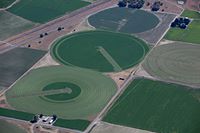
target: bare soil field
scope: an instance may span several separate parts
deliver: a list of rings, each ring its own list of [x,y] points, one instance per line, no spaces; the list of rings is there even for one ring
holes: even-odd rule
[[[37,50],[22,48],[16,48],[4,53],[1,53],[0,56],[0,85],[3,86],[7,87],[11,85],[13,83],[23,74],[33,65],[46,53],[45,51],[41,51]]]
[[[183,10],[181,6],[169,1],[163,0],[159,0],[162,4],[163,2],[163,4],[160,9],[159,12],[162,12],[174,14],[180,14],[182,11]],[[150,10],[152,6],[155,1],[156,0],[146,0],[144,7],[144,9],[146,9]]]
[[[158,13],[155,13],[160,19],[161,22],[158,25],[158,26],[151,30],[141,33],[136,34],[137,37],[138,35],[138,37],[143,39],[149,43],[153,45],[157,44],[163,36],[168,29],[170,24],[176,16],[177,15],[171,14],[162,13],[156,12]]]
[[[149,131],[133,128],[127,127],[118,125],[112,124],[105,122],[101,122],[97,124],[91,132],[92,133],[154,133]]]
[[[192,10],[200,11],[200,1],[198,0],[183,0],[187,2],[181,7]],[[178,5],[177,2],[177,0],[166,0],[172,2],[173,2],[173,3]]]

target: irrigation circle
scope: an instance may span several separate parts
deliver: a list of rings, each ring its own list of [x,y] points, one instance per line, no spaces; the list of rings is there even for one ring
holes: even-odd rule
[[[154,28],[158,25],[160,21],[158,17],[152,13],[147,11],[141,10],[132,9],[128,8],[124,8],[114,7],[116,8],[111,8],[100,12],[93,15],[88,18],[88,20],[89,24],[98,29],[100,29],[114,31],[126,33],[131,33],[129,34],[135,33],[139,33],[144,32],[150,30]]]
[[[194,45],[175,42],[177,43],[168,44],[159,46],[154,49],[149,55],[145,61],[143,65],[144,69],[151,75],[162,79],[174,81],[189,84],[196,85],[200,85],[200,46],[198,45]]]
[[[109,32],[105,31],[90,31],[88,32],[82,32],[70,35],[62,38],[55,42],[51,49],[51,55],[60,63],[66,65],[76,66],[80,67],[87,68],[103,72],[107,72],[120,71],[132,67],[140,62],[144,57],[147,52],[148,52],[149,48],[146,43],[139,39],[133,36],[125,34]]]
[[[7,102],[13,107],[18,110],[32,113],[37,114],[41,113],[50,115],[55,114],[62,118],[71,119],[86,119],[91,116],[99,112],[106,104],[114,94],[116,90],[116,86],[114,82],[109,78],[105,76],[100,73],[85,69],[79,68],[60,66],[56,66],[52,67],[46,67],[33,70],[14,85],[11,89],[6,92]]]

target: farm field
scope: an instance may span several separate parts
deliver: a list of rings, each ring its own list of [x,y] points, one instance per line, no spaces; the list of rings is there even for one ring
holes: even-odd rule
[[[200,121],[200,103],[199,99],[200,90],[197,90],[190,88],[174,84],[167,83],[145,79],[135,79],[127,88],[125,91],[111,108],[106,115],[103,120],[110,123],[122,125],[155,132],[170,133],[181,133],[185,132],[190,133],[197,133],[200,129],[199,125]]]
[[[83,131],[87,128],[90,123],[90,121],[86,120],[72,120],[60,119],[60,118],[54,123],[54,127],[55,126],[67,128],[79,130]]]
[[[41,58],[43,57],[46,52],[44,51],[36,50],[25,48],[16,48],[9,51],[0,54],[0,86],[4,86],[7,87],[11,85],[13,83],[22,75],[33,65]]]
[[[3,120],[0,120],[0,130],[1,128],[0,132],[3,133],[26,133],[26,131],[19,127],[15,125],[10,123]]]
[[[95,126],[91,132],[92,133],[154,133],[152,132],[139,129],[132,128],[118,125],[112,124],[106,122],[102,122],[102,121],[100,122]]]
[[[196,11],[188,10],[184,10],[184,11],[181,15],[181,16],[190,18],[195,19],[200,19],[200,14]]]
[[[38,23],[44,23],[61,16],[65,14],[85,6],[89,5],[91,3],[80,0],[40,0],[20,0],[20,2],[19,2],[12,7],[8,9],[8,11],[14,14],[24,18],[31,21]]]
[[[14,15],[8,12],[4,11],[0,11],[0,39],[2,41],[12,36],[27,30],[35,26],[35,24],[29,21]]]
[[[152,76],[163,80],[172,81],[185,84],[194,86],[198,88],[200,85],[200,58],[200,46],[198,45],[193,45],[181,42],[175,42],[173,43],[159,46],[154,49],[147,57],[142,65],[145,70]]]
[[[130,34],[144,32],[149,30],[155,27],[159,24],[159,18],[155,15],[149,12],[142,10],[136,10],[128,8],[122,8],[117,7],[109,9],[100,12],[89,17],[88,20],[89,23],[96,28],[99,29],[114,31],[128,33]],[[117,14],[118,15],[113,15],[113,14]]]
[[[75,119],[71,120],[66,119],[58,118],[56,122],[55,121],[54,126],[62,127],[67,128],[79,130],[83,131],[84,130],[85,130],[90,123],[90,121],[86,120]],[[32,114],[32,113],[25,112],[14,110],[4,108],[0,108],[0,116],[8,117],[12,118],[26,121],[30,121],[36,114]],[[0,126],[1,128],[1,124]],[[5,130],[6,132],[6,129]]]
[[[42,113],[48,115],[56,114],[60,118],[68,120],[74,120],[78,119],[87,120],[98,113],[107,103],[110,99],[116,92],[116,86],[114,82],[109,78],[97,72],[91,71],[90,70],[73,67],[57,66],[50,67],[46,67],[32,70],[11,88],[6,93],[7,103],[17,110],[31,113],[38,114]],[[81,93],[76,93],[76,97],[69,97],[70,95],[74,96],[74,91],[76,92],[75,88],[81,89]],[[44,89],[49,85],[54,88],[48,90]],[[66,95],[68,99],[62,99],[64,94]]]
[[[34,115],[34,114],[29,113],[20,111],[13,110],[4,108],[0,108],[0,116],[9,117],[22,120],[28,121],[32,119]]]
[[[14,0],[1,0],[0,3],[0,8],[5,8],[12,4],[12,3],[16,1]]]
[[[92,31],[88,32],[82,32],[74,34],[64,37],[60,39],[55,42],[51,49],[51,54],[56,60],[62,64],[87,68],[103,72],[120,71],[132,67],[140,62],[148,51],[150,47],[146,43],[141,40],[136,38],[136,37],[124,34],[117,33],[104,31]]]
[[[194,11],[189,11],[187,10],[183,12],[182,16],[191,18],[193,19],[192,21],[189,25],[187,29],[183,30],[178,28],[171,28],[167,33],[164,38],[169,40],[178,41],[193,43],[200,44],[200,40],[199,36],[200,32],[200,15],[199,13]]]

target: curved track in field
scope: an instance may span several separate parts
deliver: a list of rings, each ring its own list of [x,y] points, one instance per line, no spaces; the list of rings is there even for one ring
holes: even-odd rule
[[[111,8],[100,12],[93,15],[88,18],[88,20],[89,24],[98,29],[100,29],[114,31],[126,33],[131,33],[129,34],[135,33],[139,33],[144,32],[150,30],[154,28],[158,25],[160,21],[158,17],[150,12],[142,10],[136,10],[128,8],[124,8],[114,7],[116,8]]]
[[[6,92],[7,102],[13,107],[18,110],[39,114],[41,113],[50,115],[55,114],[64,119],[87,119],[92,116],[96,115],[107,103],[114,94],[116,90],[116,86],[114,82],[109,78],[97,72],[92,71],[85,69],[72,67],[58,66],[52,67],[46,67],[33,70],[30,72],[14,85],[11,89]],[[72,83],[80,87],[81,91],[79,95],[72,99],[61,101],[43,99],[41,95],[43,91],[44,92],[43,88],[48,85],[57,82],[63,82]],[[66,93],[65,91],[62,93]],[[38,95],[35,94],[38,93]]]
[[[200,46],[196,45],[181,43],[176,42],[176,43],[158,46],[151,52],[145,61],[143,65],[144,68],[150,75],[166,80],[174,81],[182,83],[190,84],[195,86],[199,86],[200,84]]]
[[[144,57],[147,52],[148,52],[149,48],[146,43],[136,37],[125,34],[111,32],[105,31],[91,31],[87,32],[82,32],[70,35],[62,38],[55,42],[51,49],[51,54],[56,60],[62,64],[76,66],[80,67],[87,68],[103,72],[111,72],[115,71],[115,72],[123,70],[132,67],[140,62]]]

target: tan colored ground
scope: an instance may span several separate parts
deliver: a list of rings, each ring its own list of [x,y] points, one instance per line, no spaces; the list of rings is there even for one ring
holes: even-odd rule
[[[139,129],[133,128],[122,126],[112,124],[104,122],[99,122],[101,123],[98,123],[96,127],[90,132],[93,133],[154,133],[149,131]]]
[[[17,126],[23,129],[28,133],[75,133],[67,130],[68,129],[60,128],[58,129],[54,127],[47,127],[35,124],[31,124],[31,123],[25,121],[17,120],[10,118],[12,119],[8,119],[6,118],[0,117],[0,119],[4,120]]]
[[[0,98],[0,107],[3,108],[12,108],[7,104],[5,95],[1,95]]]
[[[142,67],[141,65],[137,71],[136,70],[135,76],[138,77],[143,77],[151,79],[155,79],[155,78],[148,74]]]
[[[83,31],[95,30],[95,28],[90,25],[89,26],[88,20],[86,17],[76,28],[77,33],[78,32]]]
[[[106,73],[104,74],[110,77],[114,80],[118,87],[118,88],[122,87],[122,86],[126,81],[128,79],[132,72],[136,70],[137,66],[120,72],[114,73]],[[124,78],[124,80],[119,80],[119,78]]]
[[[159,47],[159,45],[163,45],[175,42],[170,40],[164,40],[164,39],[160,41],[158,45]]]
[[[1,117],[0,119],[4,120],[19,127],[23,129],[28,133],[31,133],[30,128],[31,124],[29,122],[21,121],[13,119],[9,119]]]
[[[186,3],[184,5],[182,5],[183,8],[190,9],[190,10],[196,10],[196,11],[200,11],[200,0],[186,0]],[[179,5],[177,4],[177,0],[166,0],[172,2],[176,4]],[[181,6],[181,5],[180,6]]]
[[[159,1],[163,3],[163,4],[160,9],[159,12],[162,12],[176,14],[180,14],[182,11],[183,10],[181,6],[180,6],[175,3],[165,0],[157,0]],[[151,8],[151,7],[155,1],[156,0],[146,0],[145,4],[144,5],[144,9],[146,9],[150,10]],[[147,3],[151,4],[147,6]]]
[[[185,5],[186,8],[189,9],[193,10],[200,11],[200,0],[187,0],[186,4]]]
[[[88,6],[75,11],[71,13],[57,19],[51,21],[47,23],[34,28],[30,30],[15,36],[9,38],[3,41],[5,41],[15,45],[16,46],[26,46],[31,45],[31,49],[32,48],[43,50],[49,50],[49,48],[53,41],[59,37],[67,34],[73,32],[76,27],[77,26],[89,15],[99,11],[117,4],[118,0],[109,0],[111,1],[105,0],[100,0],[102,1],[98,1],[94,2]],[[48,36],[44,36],[43,38],[38,37],[43,33],[48,33]],[[65,28],[65,29],[59,32],[57,29],[60,26]],[[10,46],[7,45],[8,49]],[[5,47],[4,45],[4,49],[6,49]],[[0,46],[0,50],[1,52],[1,48]]]
[[[34,65],[33,68],[34,69],[42,67],[51,66],[58,65],[60,64],[56,62],[51,56],[49,52],[47,54]]]

